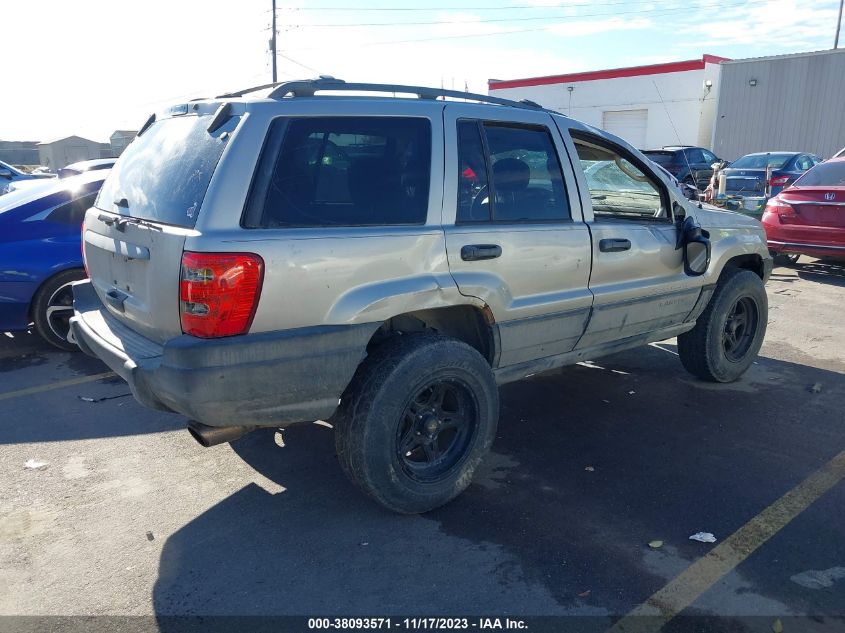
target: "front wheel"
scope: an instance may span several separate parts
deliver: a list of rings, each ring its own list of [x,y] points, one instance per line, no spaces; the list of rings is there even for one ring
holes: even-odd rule
[[[759,351],[763,341],[767,325],[768,304],[764,285],[760,277],[751,271],[737,268],[729,268],[724,271],[708,304],[694,328],[678,337],[678,352],[683,365],[689,372],[703,380],[723,383],[734,382],[748,369]]]
[[[490,366],[477,350],[460,341],[437,335],[411,334],[384,343],[362,364],[345,395],[335,421],[335,441],[339,461],[347,476],[363,491],[388,509],[405,514],[426,512],[449,502],[468,486],[475,470],[492,445],[498,418],[498,391]]]
[[[53,346],[66,351],[79,351],[78,346],[68,341],[70,316],[73,316],[73,298],[72,283],[86,278],[84,269],[73,269],[60,272],[44,282],[35,295],[32,304],[32,316],[36,330],[41,337]]]

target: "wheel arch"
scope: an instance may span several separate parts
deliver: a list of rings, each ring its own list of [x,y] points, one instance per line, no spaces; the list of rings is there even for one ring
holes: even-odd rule
[[[29,305],[27,309],[27,317],[31,323],[34,316],[33,312],[36,299],[47,284],[57,276],[66,272],[77,270],[85,272],[84,266],[80,266],[72,264],[67,264],[57,267],[50,270],[48,275],[43,278],[33,292],[30,298]]]
[[[762,256],[752,253],[748,253],[735,256],[727,260],[724,265],[720,274],[720,278],[724,275],[726,270],[738,268],[752,271],[765,281],[765,268]]]
[[[384,321],[369,340],[367,347],[368,353],[385,342],[403,333],[430,331],[446,335],[465,342],[479,352],[491,366],[495,367],[499,353],[498,332],[492,312],[487,306],[477,306],[470,303],[450,306],[421,309],[398,314]]]

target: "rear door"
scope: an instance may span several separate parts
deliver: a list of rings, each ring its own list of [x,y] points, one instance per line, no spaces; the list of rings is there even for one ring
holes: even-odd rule
[[[588,289],[590,266],[590,234],[583,221],[575,180],[560,136],[549,114],[537,111],[486,107],[467,104],[448,104],[444,111],[446,153],[443,219],[450,271],[462,294],[478,298],[490,307],[500,330],[500,367],[570,351],[581,337],[588,319],[593,296]]]
[[[682,323],[693,308],[700,294],[701,278],[688,277],[683,271],[682,250],[675,248],[677,231],[671,213],[671,198],[666,187],[651,168],[625,148],[597,135],[579,130],[572,130],[576,171],[587,223],[592,233],[592,268],[590,288],[594,295],[593,311],[586,333],[576,347],[585,348],[663,329]]]
[[[108,176],[93,207],[87,212],[83,231],[85,260],[93,286],[111,315],[149,339],[161,342],[180,334],[179,293],[181,258],[186,237],[195,234],[194,225],[214,169],[239,119],[235,116],[212,132],[207,131],[213,115],[197,106],[198,114],[165,117],[155,122],[129,145]]]

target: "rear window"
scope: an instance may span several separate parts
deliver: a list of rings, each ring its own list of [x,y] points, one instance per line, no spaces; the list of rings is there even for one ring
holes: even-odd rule
[[[210,180],[231,132],[237,124],[239,118],[233,117],[212,133],[206,131],[213,115],[195,116],[189,115],[163,119],[154,123],[129,145],[112,169],[101,190],[95,206],[101,209],[156,222],[190,228],[194,226]]]
[[[795,182],[795,186],[845,186],[845,161],[836,161],[834,162],[822,163],[814,167]]]
[[[672,164],[674,161],[674,154],[667,152],[643,152],[649,159],[658,164],[662,166],[666,166]]]
[[[311,117],[299,119],[278,119],[273,123],[245,217],[244,225],[254,228],[390,225],[424,224],[427,214],[429,191],[431,152],[431,127],[428,119],[395,117]]]
[[[756,154],[742,157],[734,162],[730,164],[730,168],[745,169],[765,169],[769,167],[776,169],[782,168],[795,154]]]

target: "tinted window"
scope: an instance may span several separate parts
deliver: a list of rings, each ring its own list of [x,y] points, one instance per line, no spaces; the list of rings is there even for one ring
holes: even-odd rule
[[[431,127],[428,119],[385,117],[316,117],[302,119],[278,120],[273,126],[288,125],[268,184],[260,221],[257,227],[396,225],[425,223],[428,207],[431,153]]]
[[[45,219],[51,222],[73,225],[81,225],[84,219],[85,212],[93,205],[99,192],[95,191],[76,199],[56,207]]]
[[[845,186],[845,162],[838,161],[821,163],[809,171],[796,181],[795,186]]]
[[[702,150],[702,154],[705,162],[710,165],[714,164],[718,160],[716,156],[710,152],[706,150]]]
[[[544,127],[519,127],[488,123],[482,126],[488,161],[481,163],[489,174],[494,196],[490,197],[489,191],[480,181],[471,186],[472,200],[468,210],[466,199],[459,199],[459,220],[469,221],[488,220],[506,222],[552,221],[569,219],[570,215],[560,164],[548,129]],[[479,163],[479,131],[472,133],[469,122],[462,122],[466,125],[459,132],[459,169],[464,170],[464,164]],[[472,167],[472,172],[477,176],[480,171]]]
[[[743,169],[765,169],[769,167],[776,169],[782,168],[788,162],[792,159],[793,154],[754,154],[742,157],[730,165],[730,168]]]
[[[110,211],[118,211],[122,214],[179,226],[193,227],[210,180],[231,132],[237,124],[239,118],[233,117],[212,134],[206,130],[213,117],[209,116],[178,116],[157,121],[130,144],[112,169],[102,188],[96,203],[96,207]],[[126,200],[126,207],[118,207],[115,202]]]
[[[666,218],[666,213],[663,206],[660,188],[649,176],[624,156],[611,147],[603,145],[600,141],[574,139],[576,148],[590,193],[595,219],[610,218],[629,219]]]
[[[669,152],[644,152],[645,155],[654,162],[662,166],[672,165],[675,161],[675,157],[673,153]]]
[[[458,126],[458,205],[457,222],[489,221],[491,217],[491,208],[489,196],[487,168],[479,124],[475,121],[459,121]]]
[[[687,159],[690,163],[701,163],[705,162],[704,156],[700,149],[694,148],[696,149],[689,149],[685,150]]]

